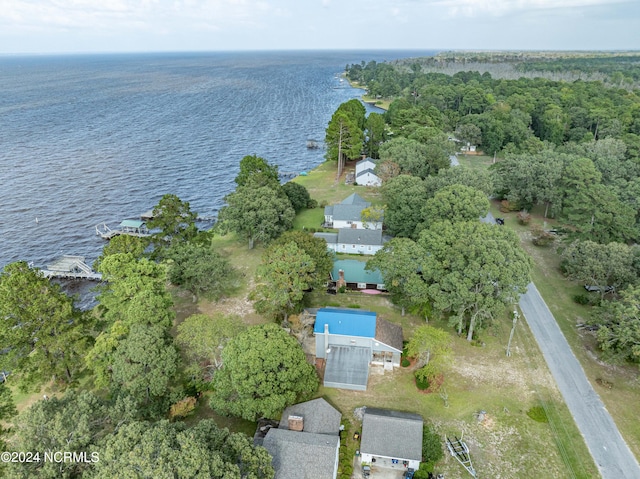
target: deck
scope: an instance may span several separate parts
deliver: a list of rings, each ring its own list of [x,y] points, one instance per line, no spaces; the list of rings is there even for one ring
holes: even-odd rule
[[[102,278],[102,274],[95,272],[85,263],[85,258],[82,256],[64,255],[48,265],[41,271],[44,277],[49,278],[76,279],[84,279],[100,281]]]
[[[102,223],[95,226],[95,230],[97,235],[106,240],[109,240],[116,236],[122,235],[126,235],[138,237],[149,237],[151,235],[144,221],[132,220],[123,220],[117,228],[111,229],[106,223]]]

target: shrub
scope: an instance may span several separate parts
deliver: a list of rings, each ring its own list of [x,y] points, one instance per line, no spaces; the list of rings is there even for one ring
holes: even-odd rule
[[[328,201],[326,200],[321,200],[318,205],[319,205],[319,207],[323,208],[327,206],[328,205]]]
[[[339,287],[337,291],[339,293],[346,293],[347,288],[345,287],[347,286],[343,285]]]
[[[314,199],[310,199],[307,204],[307,209],[313,209],[319,206],[317,200]]]
[[[537,246],[547,246],[555,240],[555,235],[551,233],[544,230],[542,226],[538,225],[534,225],[531,229],[532,239],[533,244]]]
[[[535,421],[542,423],[548,423],[548,418],[546,412],[542,406],[534,406],[529,409],[526,414]]]
[[[430,383],[430,382],[424,375],[420,374],[419,375],[419,371],[416,371],[416,373],[414,373],[416,383],[416,387],[420,390],[425,390],[429,389]]]
[[[350,304],[349,303],[348,307],[354,309],[359,309],[362,307],[358,304],[354,303]]]
[[[499,208],[501,212],[506,213],[518,210],[519,208],[517,203],[508,201],[509,200],[502,200]]]
[[[171,419],[183,418],[193,413],[196,403],[196,397],[188,397],[172,405],[170,409],[169,415]]]
[[[584,305],[588,305],[590,303],[590,299],[588,295],[584,293],[580,293],[582,294],[577,294],[572,297],[573,301],[578,304]]]
[[[403,357],[401,361],[401,365],[402,367],[406,367],[410,366],[410,361],[406,358]]]
[[[523,225],[527,225],[529,224],[531,220],[531,216],[526,210],[522,210],[517,214],[517,218],[520,224]]]

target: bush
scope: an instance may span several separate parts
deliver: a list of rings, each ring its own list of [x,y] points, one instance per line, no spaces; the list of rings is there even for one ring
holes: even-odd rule
[[[348,305],[348,308],[356,309],[360,309],[362,307],[358,304],[354,303]]]
[[[410,361],[406,358],[402,358],[401,362],[401,366],[404,367],[406,367],[410,366]]]
[[[313,209],[319,206],[317,200],[311,198],[307,204],[307,209]]]
[[[542,406],[534,406],[529,409],[526,414],[532,419],[537,422],[544,423],[548,423],[548,418],[546,412]]]
[[[529,224],[531,220],[531,216],[526,210],[522,210],[517,214],[517,218],[520,224],[523,225],[527,225]]]
[[[418,370],[414,374],[416,385],[416,387],[420,390],[425,390],[429,389],[430,383],[428,379],[422,375],[418,374]]]
[[[584,293],[580,293],[582,294],[577,294],[572,297],[573,301],[578,304],[584,305],[588,305],[590,303],[590,299],[588,295]]]
[[[328,201],[326,200],[321,200],[318,205],[319,207],[323,208],[327,206],[328,205]]]
[[[546,246],[552,243],[555,239],[555,235],[551,233],[546,231],[539,225],[536,225],[531,228],[532,240],[533,244],[537,246]]]
[[[511,202],[507,200],[502,200],[499,208],[501,212],[506,213],[518,210],[519,208],[518,204],[514,202]]]
[[[346,293],[347,288],[345,287],[347,286],[343,285],[339,287],[337,291],[339,293]]]

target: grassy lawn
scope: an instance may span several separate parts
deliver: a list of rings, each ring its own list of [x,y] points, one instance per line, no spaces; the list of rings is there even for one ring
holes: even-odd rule
[[[338,203],[351,194],[356,193],[374,204],[380,204],[382,201],[379,191],[374,187],[369,187],[349,185],[345,185],[344,181],[345,177],[344,173],[338,182],[336,178],[337,174],[337,166],[335,162],[324,162],[317,168],[309,172],[307,176],[298,176],[292,180],[304,186],[309,192],[311,197],[317,201],[319,205],[326,204],[333,204]],[[349,161],[345,166],[345,172],[355,170],[355,165],[356,161]]]
[[[321,229],[324,221],[324,208],[318,207],[317,208],[304,210],[297,214],[294,220],[293,228],[297,230],[311,229],[312,228],[317,229]]]

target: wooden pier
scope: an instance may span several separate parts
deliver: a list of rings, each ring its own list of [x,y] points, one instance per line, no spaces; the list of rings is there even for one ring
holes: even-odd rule
[[[96,225],[95,229],[97,235],[106,240],[109,240],[116,236],[122,235],[126,235],[138,237],[149,237],[151,235],[144,221],[140,220],[123,220],[116,229],[111,229],[104,223]]]
[[[102,274],[95,272],[85,263],[85,259],[83,256],[63,255],[52,263],[47,265],[46,268],[41,270],[44,277],[49,278],[76,279],[83,279],[99,281],[102,279]]]

